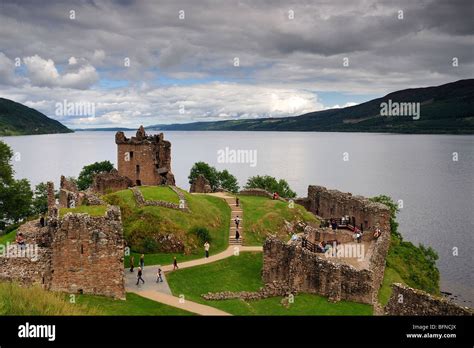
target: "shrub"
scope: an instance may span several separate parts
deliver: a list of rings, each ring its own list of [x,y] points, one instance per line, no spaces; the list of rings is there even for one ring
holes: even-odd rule
[[[213,192],[220,188],[224,189],[230,192],[234,193],[238,192],[239,188],[238,182],[235,176],[232,175],[229,171],[225,170],[220,172],[215,168],[204,162],[196,162],[193,166],[188,177],[190,185],[194,182],[200,174],[204,176],[208,181]]]
[[[77,180],[77,185],[79,190],[85,190],[91,186],[93,179],[93,175],[103,172],[110,172],[114,168],[112,163],[109,161],[104,161],[100,162],[96,162],[92,164],[83,167],[82,171],[81,171]]]
[[[143,240],[141,246],[141,250],[139,250],[143,253],[151,253],[156,252],[156,251],[158,248],[158,244],[156,241],[156,240],[149,236],[146,236]]]
[[[195,234],[198,238],[199,241],[203,244],[206,242],[210,242],[212,238],[208,229],[204,227],[195,227],[191,229],[191,233]]]
[[[286,180],[282,179],[278,180],[275,178],[267,175],[263,176],[258,175],[248,178],[246,186],[245,184],[245,189],[249,189],[256,188],[263,189],[271,193],[276,192],[282,197],[287,198],[292,198],[296,197],[296,192],[292,191],[288,184]]]

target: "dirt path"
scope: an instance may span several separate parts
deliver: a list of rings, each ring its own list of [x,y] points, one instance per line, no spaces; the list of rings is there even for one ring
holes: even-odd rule
[[[172,295],[167,283],[165,274],[168,272],[172,272],[174,268],[173,264],[161,266],[163,273],[164,283],[156,283],[156,277],[157,265],[145,266],[143,271],[143,275],[145,279],[145,285],[136,286],[136,273],[128,274],[126,278],[126,291],[135,293],[146,298],[171,306],[201,315],[216,316],[227,316],[231,314],[217,309],[213,307],[204,305],[181,298]],[[236,206],[234,197],[226,193],[220,192],[209,194],[224,199],[230,207],[232,212],[229,236],[229,247],[224,251],[206,258],[202,258],[181,263],[178,263],[178,269],[188,268],[207,264],[221,260],[236,255],[236,256],[241,252],[260,252],[264,249],[260,246],[242,246],[242,239],[238,240],[235,239],[235,227],[234,220],[238,215],[241,220],[239,230],[242,237],[242,227],[243,213],[240,207]]]

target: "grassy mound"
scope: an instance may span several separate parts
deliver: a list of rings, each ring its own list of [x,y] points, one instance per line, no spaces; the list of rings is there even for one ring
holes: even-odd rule
[[[145,200],[150,201],[156,200],[167,201],[173,203],[179,204],[179,198],[177,194],[170,187],[166,186],[143,186],[139,188],[145,199]]]
[[[201,241],[194,231],[197,227],[205,228],[209,231],[211,248],[210,255],[226,250],[228,243],[228,239],[230,219],[230,209],[223,199],[206,195],[192,195],[182,190],[186,198],[190,213],[164,207],[154,206],[138,207],[130,189],[109,194],[103,197],[109,204],[117,205],[121,207],[125,239],[135,255],[142,253],[146,254],[145,261],[146,265],[172,263],[173,256],[177,256],[179,262],[202,257],[204,241]],[[184,250],[180,252],[168,250],[166,245],[161,242],[161,236],[173,235],[173,238],[181,242],[184,246]],[[177,195],[167,187],[146,187],[145,191],[150,198],[164,200],[168,190]],[[126,268],[130,259],[126,258]],[[136,263],[139,258],[135,257]]]
[[[289,203],[278,200],[273,200],[266,197],[252,196],[239,196],[244,216],[243,220],[244,236],[244,245],[262,245],[266,237],[271,234],[275,235],[284,240],[288,240],[290,236],[285,230],[285,221],[291,222],[302,221],[309,223],[320,224],[315,216],[300,205],[294,204],[293,208],[289,208]]]
[[[254,301],[233,300],[215,301],[206,301],[200,295],[208,292],[231,291],[257,291],[263,284],[261,279],[262,259],[262,253],[241,252],[239,256],[233,256],[223,260],[205,265],[171,272],[167,274],[167,279],[172,291],[175,296],[184,295],[186,299],[214,307],[235,315],[372,315],[372,309],[370,305],[342,301],[337,303],[328,302],[326,298],[310,294],[300,294],[296,296],[294,302],[287,308],[281,304],[282,297],[277,297]]]

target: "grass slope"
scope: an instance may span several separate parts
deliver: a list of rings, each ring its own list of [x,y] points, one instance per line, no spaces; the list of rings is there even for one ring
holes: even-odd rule
[[[186,299],[212,306],[235,315],[372,315],[372,307],[368,305],[343,301],[336,303],[329,303],[325,297],[309,294],[302,294],[295,296],[295,301],[287,308],[281,304],[282,297],[278,297],[255,301],[230,300],[220,301],[206,301],[200,295],[208,292],[229,291],[257,291],[263,284],[261,279],[262,259],[262,253],[241,252],[239,256],[233,256],[224,260],[201,266],[170,272],[166,276],[174,296],[184,295]]]
[[[265,197],[240,195],[239,197],[244,214],[243,222],[244,234],[244,245],[262,245],[266,237],[271,234],[279,237],[284,240],[288,240],[290,236],[285,230],[285,220],[289,222],[300,221],[311,223],[320,224],[315,216],[300,205],[295,204],[293,208],[289,208],[289,203],[278,200],[273,200]]]
[[[189,312],[153,301],[132,293],[126,293],[126,301],[113,299],[107,297],[87,295],[75,295],[74,302],[69,294],[59,293],[47,291],[38,286],[26,287],[22,287],[17,284],[4,282],[0,284],[0,315],[16,315],[20,316],[29,315],[47,316],[58,315],[70,315],[74,316],[79,315],[162,315],[181,316],[194,314]]]
[[[203,257],[203,247],[195,235],[189,232],[194,227],[205,227],[209,230],[211,238],[211,245],[210,254],[213,255],[226,249],[228,245],[228,239],[230,219],[230,209],[223,199],[206,195],[192,195],[182,190],[186,198],[191,213],[184,212],[168,208],[151,206],[147,207],[138,207],[130,190],[124,190],[104,196],[107,202],[121,207],[125,239],[131,247],[137,263],[139,253],[145,253],[145,265],[171,264],[175,255],[180,262]],[[153,240],[160,235],[173,234],[185,243],[186,247],[185,253],[169,253],[162,250]],[[146,187],[147,195],[156,199],[165,199],[163,195],[163,188],[155,187]],[[129,268],[129,260],[127,256],[125,265]]]
[[[139,188],[146,201],[160,200],[169,202],[179,204],[179,198],[177,194],[173,190],[167,186],[143,186]]]

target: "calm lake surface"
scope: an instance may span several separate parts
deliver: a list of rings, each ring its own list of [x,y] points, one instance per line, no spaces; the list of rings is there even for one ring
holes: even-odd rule
[[[170,132],[165,132],[165,139],[172,141],[172,167],[178,186],[189,190],[187,177],[193,164],[198,161],[204,161],[220,169],[226,168],[237,177],[242,187],[249,176],[266,174],[286,179],[299,196],[306,196],[307,185],[314,184],[371,197],[380,194],[388,194],[396,200],[403,200],[403,207],[398,217],[400,231],[406,240],[432,247],[440,254],[438,264],[441,274],[441,290],[452,293],[457,303],[474,306],[473,250],[474,208],[474,136],[373,134],[353,133],[250,132]],[[14,164],[17,178],[28,178],[32,184],[52,180],[58,185],[60,175],[77,176],[83,166],[97,161],[108,160],[116,164],[115,132],[77,132],[68,134],[7,137],[1,138],[19,155]],[[237,150],[257,150],[257,161],[255,167],[248,163],[218,163],[218,151],[227,148]],[[458,161],[453,161],[453,152],[458,153]],[[453,248],[458,248],[458,256],[453,255]],[[349,161],[344,161],[344,152],[348,157]],[[127,132],[128,137],[135,132]]]

